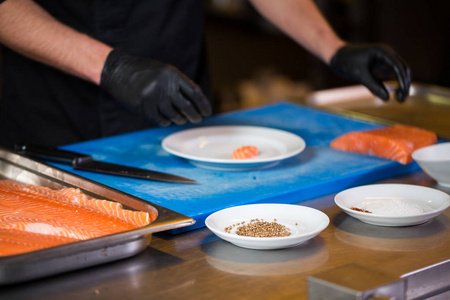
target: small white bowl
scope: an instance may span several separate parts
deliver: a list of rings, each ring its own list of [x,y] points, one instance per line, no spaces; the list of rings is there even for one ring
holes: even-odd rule
[[[437,216],[450,206],[450,195],[444,192],[432,188],[414,185],[404,184],[372,184],[348,189],[339,193],[335,197],[335,203],[349,215],[363,222],[374,225],[385,226],[408,226],[421,224]],[[352,207],[369,210],[375,207],[378,213],[372,213],[356,211]],[[407,206],[404,211],[397,211],[401,208],[395,204],[400,202]],[[387,212],[380,213],[380,206],[384,206]],[[410,207],[419,208],[421,212],[411,211]]]
[[[327,215],[320,211],[309,207],[296,205],[282,204],[253,204],[233,207],[221,210],[208,216],[205,222],[206,226],[216,235],[224,240],[241,247],[245,248],[263,250],[288,248],[298,245],[314,237],[327,227],[330,221]],[[291,234],[286,237],[254,237],[242,236],[235,233],[236,226],[229,234],[224,228],[245,221],[246,223],[253,219],[258,219],[270,222],[276,220],[276,222],[285,226],[290,230]]]
[[[425,147],[417,150],[412,153],[412,157],[426,173],[438,182],[438,184],[446,187],[450,187],[450,142],[446,142]]]

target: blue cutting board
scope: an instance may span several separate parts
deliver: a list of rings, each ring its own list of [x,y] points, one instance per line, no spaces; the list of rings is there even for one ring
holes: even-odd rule
[[[175,174],[197,180],[198,184],[180,184],[141,180],[74,170],[69,166],[54,164],[58,167],[170,209],[195,219],[196,225],[170,231],[176,233],[205,226],[205,218],[212,213],[228,207],[253,203],[296,203],[349,188],[418,170],[418,166],[415,162],[405,166],[396,162],[364,155],[333,150],[329,146],[330,141],[340,135],[351,131],[371,129],[383,125],[286,102],[214,116],[196,125],[160,127],[64,146],[64,149],[93,155],[94,159]],[[285,160],[272,168],[248,171],[221,171],[205,169],[194,166],[184,159],[171,155],[161,148],[161,142],[168,135],[184,129],[213,125],[248,125],[269,127],[284,130],[298,135],[305,140],[307,148],[297,156]]]

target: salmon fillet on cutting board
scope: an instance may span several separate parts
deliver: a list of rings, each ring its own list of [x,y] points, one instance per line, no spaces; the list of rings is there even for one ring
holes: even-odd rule
[[[419,128],[405,125],[395,124],[396,125],[369,130],[349,132],[338,137],[331,141],[330,146],[331,148],[343,151],[355,152],[397,161],[402,164],[407,164],[413,161],[411,154],[416,150],[423,147],[437,143],[437,135],[433,132]]]

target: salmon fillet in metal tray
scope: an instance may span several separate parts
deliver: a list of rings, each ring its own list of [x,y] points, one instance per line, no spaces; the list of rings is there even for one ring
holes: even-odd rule
[[[366,154],[396,161],[402,164],[407,164],[413,161],[411,154],[418,149],[433,144],[437,143],[437,135],[430,131],[415,127],[396,124],[396,125],[364,131],[355,131],[339,136],[330,143],[331,148],[339,150]]]
[[[0,256],[23,253],[66,243],[93,238],[129,230],[150,224],[156,218],[147,212],[135,211],[124,209],[120,203],[92,198],[75,188],[66,188],[55,190],[41,186],[24,184],[9,180],[0,180]]]

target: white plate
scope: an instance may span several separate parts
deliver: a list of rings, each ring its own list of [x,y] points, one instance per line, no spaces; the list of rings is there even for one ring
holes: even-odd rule
[[[200,167],[212,169],[227,170],[244,170],[268,167],[275,165],[280,161],[298,154],[304,150],[306,145],[304,140],[300,137],[294,134],[281,130],[269,128],[253,126],[211,126],[209,127],[203,127],[181,131],[170,135],[162,141],[162,148],[172,154],[187,159],[193,164]],[[232,152],[238,148],[249,145],[256,146],[261,154],[257,156],[249,159],[239,160],[231,158]]]
[[[233,207],[221,210],[208,216],[205,222],[207,227],[215,234],[224,240],[241,247],[245,248],[262,250],[288,248],[298,245],[314,237],[327,227],[329,223],[329,219],[327,215],[320,211],[312,208],[296,205],[272,204],[253,204]],[[235,233],[237,226],[229,233],[225,231],[225,228],[237,223],[246,222],[257,218],[270,222],[276,220],[276,222],[285,226],[290,230],[291,234],[286,237],[264,237],[266,238],[241,236]]]
[[[444,192],[431,188],[413,185],[403,184],[376,184],[357,187],[346,190],[339,193],[335,196],[335,203],[348,214],[358,219],[363,222],[370,224],[384,226],[407,226],[421,224],[435,217],[450,206],[450,196]],[[391,204],[400,203],[401,202],[409,206],[419,207],[423,212],[407,214],[404,209],[398,209]],[[370,213],[355,211],[350,207],[356,207],[374,211],[381,206],[390,207],[389,215],[382,211],[378,211],[378,213]]]

